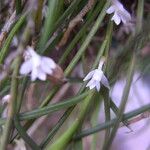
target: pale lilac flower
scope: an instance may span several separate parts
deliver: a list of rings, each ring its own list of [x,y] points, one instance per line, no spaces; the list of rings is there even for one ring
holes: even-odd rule
[[[88,88],[93,89],[95,87],[98,92],[100,89],[100,85],[101,87],[100,83],[101,83],[106,87],[109,89],[109,84],[107,79],[102,70],[102,66],[103,66],[105,60],[104,59],[103,57],[100,61],[98,68],[99,69],[96,69],[88,73],[87,76],[82,80],[84,81],[89,80],[89,79],[91,80],[87,83],[86,87],[90,87]]]
[[[41,56],[35,52],[33,48],[28,46],[26,51],[24,55],[25,60],[23,64],[21,66],[20,70],[20,74],[25,75],[30,74],[31,76],[31,80],[34,81],[38,78],[39,79],[44,81],[45,79],[46,81],[47,74],[50,75],[53,73],[53,69],[57,68],[56,67],[56,64],[51,58],[43,56]]]
[[[108,8],[106,12],[107,14],[111,14],[114,13],[113,17],[110,19],[113,20],[118,26],[121,22],[121,21],[125,24],[129,23],[131,20],[131,15],[130,14],[118,0],[112,0],[112,5]]]

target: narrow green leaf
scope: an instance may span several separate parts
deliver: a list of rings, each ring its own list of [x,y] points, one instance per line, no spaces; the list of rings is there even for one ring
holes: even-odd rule
[[[82,132],[74,137],[74,140],[85,137],[86,136],[99,132],[107,128],[113,127],[117,120],[117,118],[115,118],[107,122],[102,123],[90,129],[83,130]],[[147,111],[150,111],[150,104],[143,106],[140,108],[134,110],[123,115],[123,119],[121,120],[127,120],[132,118],[138,115]]]
[[[58,18],[63,8],[63,5],[64,1],[62,0],[52,0],[48,1],[48,10],[47,17],[45,19],[44,27],[42,35],[40,39],[38,51],[42,53],[43,50],[45,45],[48,40],[50,36],[50,33],[53,28],[52,28],[57,20],[58,20]]]
[[[69,75],[73,68],[76,64],[82,55],[83,52],[85,51],[92,39],[99,27],[100,26],[103,19],[106,14],[106,11],[105,11],[108,7],[110,3],[110,1],[107,1],[102,10],[101,11],[101,12],[91,30],[83,43],[78,51],[78,52],[70,63],[68,67],[66,68],[65,73],[67,75]]]
[[[36,143],[29,137],[31,136],[28,136],[28,135],[24,129],[21,125],[17,116],[15,116],[14,119],[14,123],[17,130],[19,134],[30,147],[34,150],[40,150],[40,149]]]
[[[85,93],[80,95],[73,98],[71,98],[63,102],[57,103],[59,104],[55,103],[57,104],[52,104],[52,105],[41,108],[39,108],[36,110],[34,110],[30,112],[22,113],[19,115],[19,119],[22,120],[27,120],[40,117],[41,116],[51,113],[55,111],[57,111],[61,109],[67,108],[76,104],[82,101],[84,98],[88,93],[87,92]]]
[[[26,16],[27,15],[22,15],[16,23],[15,25],[9,34],[4,44],[3,45],[3,46],[0,52],[0,64],[2,64],[7,54],[12,40],[17,31],[19,30],[25,20]]]
[[[134,72],[136,56],[134,54],[133,57],[131,61],[129,70],[128,71],[127,81],[123,92],[121,103],[119,109],[118,115],[117,119],[118,118],[115,124],[113,129],[112,130],[110,137],[109,137],[107,142],[105,144],[103,148],[103,150],[108,149],[109,149],[109,148],[111,145],[113,141],[113,139],[115,136],[121,120],[122,120],[123,116],[123,113],[127,102],[130,89],[130,87],[131,85]]]
[[[51,145],[46,148],[46,150],[64,150],[66,147],[68,143],[71,139],[73,136],[73,135],[78,128],[80,124],[83,119],[89,105],[90,100],[94,93],[93,91],[90,91],[88,95],[84,100],[81,107],[82,109],[79,116],[77,117],[73,123],[60,137],[61,138],[59,138]]]
[[[55,134],[57,132],[64,122],[68,117],[74,108],[76,106],[71,106],[73,107],[68,108],[66,111],[57,123],[54,127],[49,133],[47,137],[44,139],[40,145],[40,146],[42,149],[46,147],[49,142],[51,141]]]

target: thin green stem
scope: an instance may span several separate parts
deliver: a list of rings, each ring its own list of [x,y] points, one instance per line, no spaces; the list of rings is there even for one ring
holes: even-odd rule
[[[13,67],[14,67],[11,83],[11,93],[10,91],[11,96],[9,109],[8,118],[5,125],[5,128],[2,139],[1,150],[5,149],[6,147],[6,145],[9,140],[8,140],[10,135],[8,134],[10,133],[13,121],[13,117],[19,112],[17,103],[18,89],[18,84],[19,78],[18,80],[19,69],[21,62],[21,56],[23,53],[25,45],[28,43],[29,39],[30,36],[32,32],[31,33],[31,29],[30,22],[25,29],[24,33],[22,37],[20,45],[19,45],[17,50],[18,54],[15,60],[14,59],[14,63]]]
[[[101,98],[100,94],[98,93],[95,99],[95,104],[96,102],[95,106],[95,110],[93,111],[92,120],[91,118],[92,127],[96,126],[97,122],[98,124],[98,119],[100,108],[101,102],[100,98]],[[97,140],[98,136],[97,138],[97,134],[96,134],[92,136],[92,142],[90,148],[91,146],[91,150],[96,150]],[[82,132],[81,130],[79,134]]]
[[[11,88],[11,95],[9,107],[8,117],[5,125],[4,131],[2,137],[2,139],[0,147],[1,150],[5,150],[8,142],[9,140],[9,136],[10,134],[13,121],[13,118],[15,114],[16,108],[16,102],[18,90],[18,79],[16,77],[18,76],[19,64],[20,60],[19,57],[15,59],[16,63],[15,62],[16,66],[14,70],[12,75]]]
[[[19,120],[17,116],[15,116],[14,119],[14,123],[17,130],[20,135],[29,146],[34,150],[40,150],[40,146],[39,148],[38,146],[30,137],[29,135],[28,137],[28,135],[24,129],[21,125]]]
[[[121,120],[123,119],[123,113],[127,102],[130,89],[130,88],[132,81],[134,71],[135,65],[136,56],[134,54],[133,57],[131,61],[130,68],[129,68],[127,80],[124,90],[122,97],[121,103],[119,109],[118,115],[117,119],[118,118],[115,124],[113,129],[112,130],[111,134],[108,140],[105,145],[104,144],[103,150],[109,149],[113,141],[113,139],[115,136]]]
[[[62,102],[50,105],[51,106],[46,106],[42,108],[38,108],[37,110],[34,110],[30,112],[22,113],[19,115],[19,119],[21,120],[25,120],[30,119],[37,118],[44,115],[51,113],[55,111],[57,111],[61,109],[67,108],[72,106],[75,105],[83,100],[88,93],[86,93],[88,92],[84,93],[80,95],[73,98],[71,98]]]
[[[140,32],[140,31],[142,27],[143,19],[144,5],[144,0],[138,0],[138,4],[137,13],[137,21],[136,28],[136,32]]]
[[[21,3],[22,5],[21,0],[15,0],[16,13],[18,16],[21,12]]]
[[[74,140],[85,137],[89,135],[94,134],[101,131],[106,129],[107,128],[113,127],[115,124],[118,118],[115,118],[107,122],[102,123],[90,129],[83,130],[82,132],[74,137]],[[123,120],[127,120],[139,115],[139,114],[143,113],[147,111],[150,111],[150,104],[143,106],[140,108],[134,110],[123,115],[122,121]]]
[[[17,31],[19,30],[21,26],[24,22],[26,17],[26,15],[22,15],[16,23],[15,25],[8,36],[5,42],[3,47],[2,48],[0,52],[0,64],[2,64],[7,54],[12,40]]]
[[[48,2],[48,10],[47,17],[45,19],[44,27],[42,35],[40,39],[39,46],[38,52],[39,51],[41,53],[43,52],[45,45],[47,42],[50,36],[49,34],[51,33],[53,28],[51,28],[53,25],[54,27],[54,25],[58,19],[58,17],[62,10],[63,6],[63,4],[64,0],[58,1],[60,0],[51,0],[49,1]]]
[[[108,56],[111,43],[112,39],[113,26],[113,22],[111,21],[110,20],[107,28],[106,37],[107,42],[105,50],[105,54],[104,55],[107,59],[107,60],[109,59]],[[111,117],[110,112],[110,103],[109,94],[108,90],[104,90],[103,94],[104,100],[105,117],[105,120],[108,121],[112,118],[109,117]],[[107,130],[105,132],[105,139],[107,139],[107,136],[108,138],[110,134],[110,130],[108,127]],[[104,68],[104,71],[106,72],[105,70],[108,68]],[[106,142],[106,140],[104,141]]]
[[[81,109],[82,107],[82,109],[79,116],[77,117],[73,123],[66,132],[62,134],[61,137],[56,140],[50,147],[48,145],[47,150],[64,150],[69,142],[73,136],[74,133],[78,128],[80,124],[83,120],[84,118],[84,114],[85,116],[88,107],[90,103],[89,103],[94,93],[93,91],[90,91],[87,97],[86,97],[82,103]]]
[[[68,109],[67,110],[60,119],[54,127],[49,133],[47,137],[44,139],[40,145],[40,146],[42,149],[46,147],[49,142],[49,140],[50,142],[58,130],[62,125],[67,118],[68,118],[74,107],[75,106],[71,107]]]
[[[68,53],[69,55],[72,49],[73,49],[75,45],[83,35],[87,29],[87,28],[90,24],[95,18],[95,16],[99,13],[102,8],[103,4],[104,3],[100,2],[98,4],[91,15],[88,17],[86,22],[83,27],[82,27],[78,33],[74,38],[66,49],[64,53],[60,59],[59,62],[59,64],[63,64],[65,61],[68,55]]]
[[[42,22],[42,12],[44,0],[38,0],[38,7],[35,14],[35,31],[37,35],[39,33]]]
[[[81,46],[78,52],[73,59],[67,68],[66,67],[65,74],[68,75],[69,75],[76,64],[82,55],[83,52],[85,51],[92,39],[99,27],[100,26],[103,19],[106,14],[105,10],[107,9],[110,3],[111,2],[107,1],[102,10],[95,23],[93,26],[93,27],[86,38],[84,42]]]

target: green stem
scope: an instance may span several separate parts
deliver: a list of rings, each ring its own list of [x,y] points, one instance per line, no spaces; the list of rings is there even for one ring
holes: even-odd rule
[[[144,5],[144,0],[138,0],[138,4],[137,13],[137,20],[136,29],[137,33],[140,32],[140,31],[142,27],[143,19]]]
[[[16,13],[18,16],[21,12],[21,0],[15,0],[16,12]]]
[[[81,107],[82,109],[79,116],[77,117],[73,123],[69,128],[70,129],[67,129],[64,134],[61,134],[63,135],[54,142],[56,143],[54,143],[49,147],[47,147],[47,150],[64,150],[69,142],[73,136],[75,132],[78,128],[80,124],[83,120],[87,110],[90,103],[89,103],[94,93],[93,91],[90,91],[88,95],[84,100],[82,103]]]
[[[11,31],[6,40],[3,47],[2,48],[0,52],[0,64],[2,64],[7,54],[12,40],[17,31],[18,31],[25,20],[26,16],[27,15],[22,15],[17,22]]]
[[[22,113],[19,115],[19,119],[21,120],[25,120],[30,119],[37,118],[44,115],[51,113],[55,111],[59,111],[61,109],[67,108],[75,105],[80,102],[86,97],[88,93],[86,93],[88,92],[84,93],[80,95],[73,98],[71,98],[62,102],[50,105],[51,106],[42,107],[44,108],[39,108],[36,110],[34,110],[30,112]]]
[[[118,118],[115,118],[107,122],[102,123],[90,129],[83,130],[82,132],[74,137],[74,140],[82,138],[88,136],[92,134],[94,134],[101,131],[106,129],[107,128],[113,127],[115,124]],[[134,110],[123,115],[123,119],[121,120],[127,120],[139,115],[140,114],[141,114],[147,111],[150,111],[150,104],[146,105],[140,108]]]
[[[59,14],[60,14],[63,7],[63,2],[64,0],[52,0],[48,1],[48,11],[47,16],[45,20],[43,32],[41,38],[40,37],[39,47],[38,51],[41,53],[43,52],[45,45],[47,42],[50,36],[49,34],[51,33],[53,28],[52,27],[51,29],[52,25],[53,27],[58,18]]]
[[[93,110],[92,120],[91,118],[92,127],[96,126],[97,122],[98,124],[98,119],[99,113],[101,102],[101,97],[99,93],[96,95],[95,102],[96,103],[94,107],[95,107],[94,112]],[[92,136],[92,142],[90,148],[91,146],[91,150],[96,150],[97,141],[98,137],[96,133],[95,135]],[[80,134],[82,131],[79,133]]]
[[[103,55],[108,59],[106,60],[110,59],[108,57],[111,44],[112,38],[113,26],[113,22],[111,21],[110,20],[107,28],[106,37],[107,42],[105,50],[105,54]],[[105,89],[103,93],[104,101],[105,117],[105,121],[109,121],[111,119],[110,116],[111,118],[110,111],[110,104],[109,93],[107,89]],[[107,139],[107,136],[108,138],[110,134],[110,130],[108,127],[107,130],[105,132],[105,139]],[[108,62],[106,68],[104,68],[105,73],[106,72],[108,64]],[[104,141],[106,142],[106,140]]]
[[[36,11],[35,18],[35,31],[37,35],[39,33],[42,22],[42,12],[44,0],[38,0],[38,7]]]
[[[98,4],[91,15],[89,16],[88,17],[86,23],[84,25],[74,38],[66,49],[64,53],[60,59],[59,62],[59,64],[64,64],[65,61],[67,57],[70,53],[72,49],[73,49],[75,45],[79,40],[80,38],[81,40],[81,38],[87,29],[88,27],[95,18],[95,17],[100,11],[101,8],[102,10],[103,2],[99,2]]]
[[[81,46],[78,52],[73,59],[67,68],[66,67],[65,74],[68,75],[69,75],[76,64],[86,49],[91,41],[96,32],[101,24],[101,23],[103,19],[106,14],[105,10],[107,9],[110,3],[110,1],[107,1],[102,10],[95,23],[93,26],[93,27],[87,37],[84,42]]]
[[[19,112],[17,103],[18,89],[18,78],[17,78],[19,73],[19,69],[21,62],[21,56],[23,53],[25,45],[28,43],[29,38],[31,34],[31,28],[33,27],[30,27],[30,23],[29,23],[26,28],[23,35],[21,40],[21,44],[19,45],[17,50],[18,54],[18,55],[14,61],[14,66],[13,66],[14,68],[12,77],[11,86],[11,96],[9,109],[8,118],[5,125],[5,128],[2,139],[1,150],[4,150],[6,147],[6,145],[9,140],[8,140],[10,135],[9,135],[10,133],[13,121],[13,117]]]
[[[110,105],[112,110],[116,115],[116,116],[120,115],[117,113],[119,113],[119,109],[112,100],[111,98],[110,101]],[[130,129],[129,124],[128,126],[128,121],[127,120],[123,120],[122,122],[126,127]]]
[[[14,123],[17,130],[26,143],[34,150],[40,150],[40,149],[37,145],[30,137],[29,135],[28,137],[28,135],[24,129],[21,125],[17,116],[15,116],[14,119]]]
[[[16,102],[18,90],[18,79],[16,78],[18,75],[19,65],[19,61],[20,63],[19,57],[15,59],[16,63],[16,66],[14,70],[12,75],[11,88],[11,95],[9,107],[8,117],[5,125],[4,131],[2,137],[1,145],[0,146],[0,150],[5,150],[8,142],[9,140],[9,138],[10,134],[13,121],[13,118],[15,114],[16,108]]]
[[[130,67],[128,73],[127,81],[126,83],[122,97],[121,103],[119,109],[118,115],[117,119],[118,118],[115,124],[113,129],[112,130],[111,134],[108,140],[105,145],[104,144],[103,150],[109,149],[113,141],[113,139],[115,136],[120,123],[123,118],[123,113],[127,102],[130,89],[130,87],[131,85],[134,72],[135,65],[136,61],[134,60],[136,60],[136,56],[134,54],[133,56]]]
[[[40,145],[41,148],[44,149],[54,136],[55,134],[62,125],[67,118],[68,118],[74,107],[75,106],[71,107],[68,109],[67,110],[60,119],[54,127],[50,132],[46,138],[44,139]]]

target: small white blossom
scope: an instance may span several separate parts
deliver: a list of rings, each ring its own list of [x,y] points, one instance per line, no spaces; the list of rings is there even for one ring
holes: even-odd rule
[[[102,67],[104,63],[104,59],[103,57],[100,61],[98,68],[99,69],[96,69],[88,73],[87,76],[82,80],[84,81],[89,80],[89,79],[91,80],[87,83],[86,87],[90,87],[88,88],[93,89],[95,86],[98,92],[100,89],[100,85],[101,87],[100,83],[102,83],[105,87],[109,88],[109,84],[107,79],[102,70]]]
[[[111,14],[114,13],[114,14],[111,20],[113,20],[118,26],[121,22],[121,21],[125,24],[129,23],[131,20],[131,15],[130,14],[118,0],[112,0],[112,5],[108,8],[106,12],[107,14]]]
[[[9,105],[8,107],[10,100],[11,97],[10,94],[6,95],[2,98],[2,104],[5,105],[6,104],[5,108],[2,113],[2,118],[7,118],[8,114],[8,109]]]
[[[46,79],[47,74],[50,75],[53,73],[53,69],[55,69],[56,65],[56,64],[51,58],[43,56],[41,56],[35,52],[33,48],[31,47],[27,47],[27,49],[24,56],[25,60],[23,64],[21,66],[20,70],[20,74],[25,75],[30,74],[31,76],[31,80],[34,81],[38,78],[39,79],[45,81],[43,80],[47,80]]]
[[[2,99],[2,103],[4,106],[5,103],[9,103],[11,97],[9,93],[8,95],[5,95]]]

